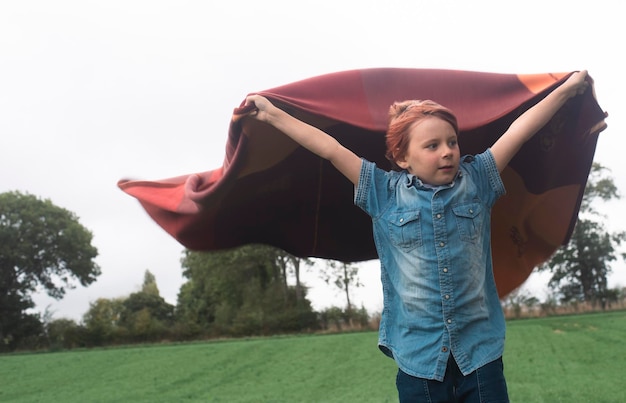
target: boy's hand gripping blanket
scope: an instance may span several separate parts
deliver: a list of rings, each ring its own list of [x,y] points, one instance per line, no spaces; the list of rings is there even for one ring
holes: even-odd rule
[[[123,191],[136,198],[155,221],[184,246],[192,250],[217,250],[252,243],[271,244],[297,256],[328,258],[343,261],[362,261],[376,258],[370,218],[353,204],[353,185],[329,163],[306,150],[272,127],[247,117],[243,103],[234,110],[229,130],[223,166],[208,171],[155,181],[120,180],[118,184]],[[461,155],[479,153],[490,147],[517,117],[564,81],[572,73],[554,73],[530,75],[500,74],[449,70],[380,68],[339,72],[311,78],[260,92],[280,108],[336,137],[340,143],[384,169],[389,169],[384,142],[388,108],[395,101],[411,99],[431,99],[453,110],[459,121]],[[605,115],[590,88],[584,95],[570,99],[548,124],[525,145],[501,174],[508,193],[493,206],[492,237],[494,272],[500,295],[505,295],[523,283],[535,267],[548,259],[559,246],[567,242],[576,222],[581,200],[593,158],[598,135],[605,127]]]

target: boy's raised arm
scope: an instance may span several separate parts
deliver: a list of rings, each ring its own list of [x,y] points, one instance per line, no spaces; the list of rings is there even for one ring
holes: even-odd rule
[[[538,131],[549,122],[552,117],[565,103],[571,97],[584,93],[588,86],[586,81],[587,71],[583,70],[572,74],[564,83],[549,94],[542,100],[524,113],[516,119],[502,136],[497,140],[491,148],[497,167],[500,172],[505,168],[524,143],[528,140]]]
[[[319,156],[330,161],[334,166],[356,186],[359,178],[361,166],[361,159],[350,150],[341,145],[336,139],[319,129],[297,119],[280,109],[276,107],[266,98],[258,95],[251,95],[246,98],[246,105],[254,104],[256,108],[249,115],[258,120],[270,124],[291,138],[299,144]]]

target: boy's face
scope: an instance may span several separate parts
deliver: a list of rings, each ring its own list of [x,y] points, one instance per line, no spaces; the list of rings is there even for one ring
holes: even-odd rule
[[[447,122],[435,117],[429,117],[413,125],[409,132],[409,143],[406,154],[396,161],[397,165],[416,176],[423,182],[435,186],[444,185],[452,182],[458,172],[460,160],[460,151],[458,146],[457,137],[453,127]]]

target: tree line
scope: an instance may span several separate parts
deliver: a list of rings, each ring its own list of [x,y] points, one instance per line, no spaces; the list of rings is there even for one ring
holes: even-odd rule
[[[346,308],[331,308],[316,313],[307,297],[307,287],[300,281],[300,272],[313,261],[296,257],[276,248],[263,245],[249,245],[220,252],[184,252],[181,264],[186,281],[180,288],[175,306],[160,296],[155,276],[147,269],[140,290],[122,298],[100,298],[92,302],[79,324],[71,319],[54,318],[52,313],[35,314],[31,295],[39,289],[44,289],[54,298],[62,298],[66,290],[79,284],[87,285],[95,281],[101,270],[94,262],[98,250],[91,245],[92,234],[80,224],[73,213],[32,195],[16,192],[0,193],[0,352],[20,349],[69,348],[213,338],[253,336],[320,331],[343,326],[367,326],[368,314],[364,309],[355,309],[349,299],[350,287],[358,282],[354,265],[329,263],[326,281],[332,281],[345,290],[348,297]],[[343,273],[350,273],[350,278],[342,279]],[[335,266],[344,269],[335,274]]]
[[[160,296],[155,277],[146,270],[141,290],[122,298],[110,299],[101,298],[91,303],[80,324],[68,319],[55,319],[51,313],[35,314],[31,294],[42,288],[53,298],[62,298],[67,288],[94,283],[101,271],[96,264],[97,249],[91,245],[92,233],[80,224],[75,214],[30,194],[7,192],[0,194],[0,352],[20,349],[88,347],[118,344],[298,333],[350,327],[366,328],[372,319],[364,308],[356,309],[350,299],[351,290],[359,285],[357,266],[348,263],[328,261],[323,272],[325,281],[338,287],[346,297],[346,308],[333,307],[316,313],[307,297],[307,286],[300,281],[300,272],[313,262],[290,255],[279,249],[262,245],[248,245],[230,250],[214,252],[185,251],[181,261],[185,282],[179,291],[176,305],[169,304]],[[594,163],[584,194],[577,223],[569,243],[558,250],[551,259],[537,270],[550,272],[551,305],[589,304],[602,309],[624,300],[624,289],[609,289],[607,282],[612,262],[626,259],[617,249],[626,238],[626,232],[610,233],[604,225],[605,216],[596,208],[599,202],[621,198],[605,167]],[[540,304],[535,297],[513,292],[503,303],[504,308],[516,311]]]

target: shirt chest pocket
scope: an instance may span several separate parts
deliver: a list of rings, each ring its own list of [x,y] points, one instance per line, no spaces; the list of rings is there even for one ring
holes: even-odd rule
[[[454,214],[459,234],[462,241],[475,243],[480,234],[481,223],[483,218],[481,213],[483,209],[482,205],[476,202],[472,202],[470,203],[459,204],[452,207],[452,210]]]
[[[422,245],[423,242],[422,237],[420,211],[415,211],[399,212],[390,214],[388,218],[388,226],[390,239],[392,244],[402,250],[408,252]]]

